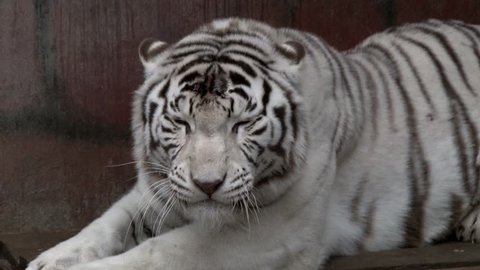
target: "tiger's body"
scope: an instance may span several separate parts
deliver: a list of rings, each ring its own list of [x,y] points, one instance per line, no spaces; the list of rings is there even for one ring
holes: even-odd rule
[[[431,21],[404,26],[374,35],[352,50],[344,53],[338,52],[313,35],[290,29],[275,29],[257,22],[237,19],[218,20],[201,28],[172,46],[159,42],[148,42],[140,47],[140,54],[145,68],[146,80],[136,93],[132,124],[139,181],[131,192],[76,236],[43,253],[29,265],[28,270],[77,269],[319,269],[329,256],[428,244],[442,239],[454,229],[461,240],[476,241],[480,239],[477,222],[480,172],[479,127],[480,121],[480,27],[456,22]]]

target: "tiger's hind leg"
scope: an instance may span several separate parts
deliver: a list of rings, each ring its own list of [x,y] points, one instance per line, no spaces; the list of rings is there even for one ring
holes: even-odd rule
[[[461,241],[476,243],[480,243],[480,219],[479,221],[480,215],[480,189],[477,185],[472,203],[475,207],[463,219],[455,229],[455,234],[458,240]],[[476,166],[477,174],[480,174],[480,153],[478,153],[476,162]]]
[[[465,216],[455,229],[456,238],[460,241],[475,243],[480,243],[480,205],[476,205],[475,208],[470,211],[467,216]]]

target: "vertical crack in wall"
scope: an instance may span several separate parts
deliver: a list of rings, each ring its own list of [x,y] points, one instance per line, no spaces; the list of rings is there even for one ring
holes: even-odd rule
[[[58,86],[58,77],[56,71],[55,55],[54,30],[52,26],[53,22],[52,5],[52,0],[44,0],[42,1],[32,0],[34,5],[35,14],[37,59],[41,75],[42,90],[46,103],[44,108],[41,108],[41,114],[45,116],[49,126],[54,125],[61,116],[62,113],[60,109],[60,90]]]
[[[296,12],[297,12],[298,5],[297,0],[287,0],[288,12],[289,19],[288,26],[291,27],[295,27]]]
[[[385,23],[386,27],[392,27],[397,25],[396,3],[396,0],[387,0],[385,4]]]

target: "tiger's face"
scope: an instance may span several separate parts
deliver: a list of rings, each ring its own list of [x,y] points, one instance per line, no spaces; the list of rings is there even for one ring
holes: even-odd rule
[[[290,183],[282,178],[290,172],[301,154],[301,147],[297,142],[304,140],[299,121],[298,99],[288,76],[281,70],[275,70],[275,56],[279,52],[270,44],[256,44],[251,41],[232,42],[238,39],[238,35],[223,35],[221,39],[205,40],[205,33],[200,30],[171,47],[151,40],[140,47],[140,54],[146,67],[147,80],[140,90],[134,113],[142,124],[134,127],[136,143],[143,150],[137,152],[137,159],[144,161],[141,167],[158,195],[181,204],[187,215],[195,219],[228,219],[234,217],[238,208],[241,215],[278,197]],[[286,47],[293,54],[296,48]],[[218,48],[204,44],[218,44]],[[234,45],[221,45],[229,42]],[[257,61],[261,56],[264,61]]]

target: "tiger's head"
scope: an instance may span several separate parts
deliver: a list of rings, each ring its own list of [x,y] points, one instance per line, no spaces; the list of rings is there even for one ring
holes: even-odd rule
[[[223,221],[235,220],[248,216],[250,210],[272,203],[287,190],[294,180],[292,174],[302,163],[306,135],[303,122],[302,101],[296,90],[298,73],[305,53],[300,42],[285,39],[279,31],[261,23],[247,20],[230,19],[216,21],[201,28],[172,45],[150,39],[143,42],[139,48],[140,57],[145,69],[145,82],[135,94],[132,125],[135,143],[134,149],[140,177],[148,182],[158,199],[177,203],[188,218]]]

